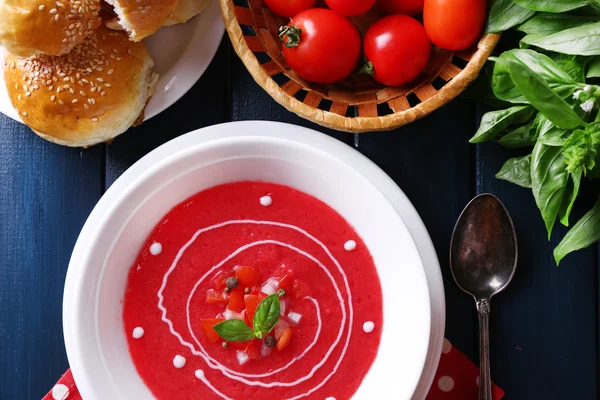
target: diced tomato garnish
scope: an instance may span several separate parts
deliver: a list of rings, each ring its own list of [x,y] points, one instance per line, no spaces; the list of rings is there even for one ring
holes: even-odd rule
[[[268,297],[268,295],[262,292],[259,292],[257,296],[258,297],[258,301],[259,303],[267,297]]]
[[[234,289],[230,292],[230,296],[228,305],[228,309],[233,311],[237,313],[241,313],[244,309],[245,306],[244,301],[244,289],[239,287]]]
[[[291,340],[292,336],[292,330],[291,328],[287,328],[282,334],[278,341],[277,342],[277,347],[279,351],[281,351],[285,349],[289,344]]]
[[[244,288],[253,286],[257,284],[260,280],[260,271],[258,268],[251,266],[239,266],[241,267],[236,267],[235,276],[238,280],[240,285]]]
[[[210,343],[215,343],[221,338],[214,329],[213,327],[219,323],[225,320],[222,318],[216,318],[214,319],[207,319],[201,320],[201,324],[205,334],[207,338]]]
[[[312,291],[311,290],[309,286],[304,282],[299,280],[295,280],[293,285],[294,295],[295,299],[302,299],[305,297],[310,296]]]
[[[228,342],[228,347],[231,348],[242,351],[245,351],[247,346],[248,342]]]
[[[253,360],[257,360],[260,358],[261,352],[261,347],[262,345],[260,340],[256,339],[255,339],[245,343],[248,343],[246,348],[245,351],[249,358]]]
[[[226,288],[226,281],[229,277],[233,276],[231,272],[228,272],[221,270],[215,274],[211,281],[215,290],[220,291]]]
[[[239,319],[243,321],[248,325],[249,325],[249,320],[247,317],[246,311],[244,310],[240,313],[234,313],[234,319]]]
[[[209,289],[207,292],[206,303],[209,304],[222,304],[227,305],[230,301],[230,295],[222,291],[217,291],[214,289]]]
[[[289,323],[285,320],[283,319],[279,319],[279,320],[275,326],[273,332],[274,330],[274,335],[276,340],[279,340],[285,331],[290,327]]]
[[[285,275],[284,277],[279,280],[279,288],[285,290],[287,294],[291,294],[294,284],[294,277],[291,275]]]
[[[258,295],[261,291],[261,287],[259,286],[252,286],[250,290],[250,294]]]
[[[258,296],[256,295],[245,295],[244,298],[246,314],[250,319],[254,316],[256,309],[258,305]]]

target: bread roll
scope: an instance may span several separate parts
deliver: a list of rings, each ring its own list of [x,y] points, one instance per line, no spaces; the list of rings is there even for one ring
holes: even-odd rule
[[[85,147],[109,140],[124,132],[142,116],[144,107],[152,94],[158,76],[152,72],[153,62],[144,44],[131,42],[124,32],[118,32],[102,27],[75,47],[70,53],[60,56],[41,55],[21,59],[9,54],[5,61],[5,79],[11,102],[23,121],[42,137],[55,143],[77,147]]]
[[[156,32],[159,28],[163,26],[169,18],[176,10],[179,0],[105,0],[109,5],[113,6],[114,12],[117,16],[118,22],[125,31],[127,31],[132,41],[140,41]]]
[[[175,11],[169,18],[164,25],[173,25],[187,22],[190,19],[204,11],[210,4],[212,0],[180,0]]]
[[[101,22],[99,15],[101,0],[0,0],[0,44],[10,53],[23,57],[30,57],[38,54],[59,55],[67,53],[85,38],[91,35]]]

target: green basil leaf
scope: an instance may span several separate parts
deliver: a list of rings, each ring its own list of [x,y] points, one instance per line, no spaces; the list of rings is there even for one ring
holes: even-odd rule
[[[262,339],[262,335],[269,333],[274,327],[280,319],[280,303],[278,294],[273,294],[262,300],[255,311],[253,325],[254,323],[254,330],[257,338]]]
[[[495,33],[504,31],[509,29],[526,21],[536,13],[534,11],[524,8],[518,5],[512,0],[493,0],[490,9],[486,29],[486,33]]]
[[[559,218],[562,224],[569,227],[569,217],[575,201],[579,193],[580,186],[581,182],[582,172],[583,174],[582,168],[569,174],[570,179],[565,192],[559,213]]]
[[[563,258],[570,253],[588,246],[600,240],[600,199],[591,210],[587,213],[573,226],[554,250],[554,256],[557,266]]]
[[[528,20],[516,28],[518,30],[530,35],[549,35],[568,29],[597,21],[597,17],[593,16],[588,16],[564,14],[543,13],[539,13]]]
[[[523,157],[518,157],[507,160],[501,169],[496,175],[496,178],[508,181],[510,182],[526,188],[532,188],[531,171],[531,154]]]
[[[566,188],[568,176],[561,147],[557,147],[547,146],[538,142],[533,149],[531,163],[531,171],[532,191],[537,205],[541,213],[547,229],[549,239],[556,219],[559,212]]]
[[[556,13],[560,13],[568,11],[582,7],[588,5],[593,1],[587,0],[515,0],[515,2],[523,7],[533,10],[538,11]]]
[[[533,106],[557,126],[566,129],[572,129],[585,124],[577,115],[573,110],[546,82],[541,75],[531,70],[523,63],[517,60],[506,60],[498,60],[507,63],[512,80],[516,87],[528,101]]]
[[[587,65],[587,72],[586,77],[589,78],[599,78],[600,76],[600,56],[596,56],[591,59],[591,60]]]
[[[475,135],[470,139],[470,143],[479,143],[495,139],[500,134],[509,126],[513,124],[519,124],[524,123],[533,117],[535,110],[530,106],[514,106],[504,110],[495,111],[484,114],[479,128]]]
[[[528,68],[541,76],[552,90],[556,92],[563,99],[571,95],[577,89],[575,80],[555,62],[547,56],[531,50],[519,49],[515,49],[503,53],[496,61],[492,81],[492,88],[496,96],[502,100],[514,103],[528,103],[528,101],[521,91],[516,87],[510,74],[510,70],[503,60],[515,60],[520,62]]]
[[[551,121],[544,117],[544,120],[540,122],[540,125],[538,129],[538,136],[537,141],[543,144],[550,146],[557,146],[562,147],[565,143],[567,138],[571,131],[556,127]]]
[[[569,74],[574,81],[581,83],[585,83],[585,70],[584,66],[583,57],[579,56],[568,55],[560,53],[552,53],[548,55],[563,71]]]
[[[536,116],[536,119],[528,124],[517,128],[509,132],[505,135],[500,138],[497,142],[504,147],[513,148],[527,147],[534,146],[537,139],[537,133],[538,119]]]
[[[212,327],[217,333],[220,337],[227,341],[232,342],[244,342],[253,339],[255,336],[254,332],[248,327],[244,321],[237,319],[232,319],[221,322]]]
[[[547,36],[533,35],[524,36],[522,42],[548,50],[566,54],[587,56],[592,55],[600,55],[600,22],[587,24],[561,31]]]

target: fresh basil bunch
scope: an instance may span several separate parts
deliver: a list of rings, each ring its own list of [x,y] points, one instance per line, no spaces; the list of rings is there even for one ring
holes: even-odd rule
[[[600,76],[600,2],[596,0],[495,0],[492,5],[487,27],[488,33],[514,28],[526,34],[520,41],[520,49],[513,49],[491,59],[494,64],[491,86],[495,97],[512,105],[506,109],[490,112],[484,115],[479,129],[470,141],[474,144],[493,140],[506,147],[532,147],[530,154],[508,160],[496,176],[531,190],[545,223],[549,238],[557,217],[564,226],[569,226],[569,217],[584,177],[600,177],[600,115],[598,111],[600,99],[600,88],[597,84]],[[584,217],[573,226],[553,252],[557,264],[568,254],[600,240],[600,200]]]

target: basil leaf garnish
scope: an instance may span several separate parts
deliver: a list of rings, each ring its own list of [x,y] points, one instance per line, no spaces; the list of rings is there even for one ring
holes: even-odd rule
[[[508,181],[523,187],[528,188],[532,188],[531,173],[531,154],[523,157],[518,157],[507,160],[501,169],[496,175],[496,178]]]
[[[483,117],[479,128],[475,135],[470,139],[470,143],[479,143],[494,139],[508,127],[513,124],[519,124],[528,122],[535,114],[535,110],[533,107],[524,105],[525,106],[514,106],[504,110],[495,111],[486,113]]]
[[[255,336],[254,332],[248,327],[244,321],[237,319],[231,319],[222,322],[213,326],[213,329],[218,333],[220,337],[227,341],[232,342],[243,342],[248,341],[254,338]]]
[[[535,11],[527,9],[518,5],[512,0],[493,0],[491,6],[486,28],[486,33],[494,33],[507,30],[526,21],[535,14]]]
[[[557,264],[568,254],[575,251],[586,247],[600,240],[600,199],[591,210],[587,213],[573,226],[554,250],[554,257]]]
[[[523,43],[539,47],[543,49],[567,54],[588,56],[593,55],[600,55],[600,22],[587,24],[564,30],[558,32],[550,35],[531,35],[525,36],[522,40]]]
[[[254,333],[257,338],[262,339],[262,335],[269,333],[275,326],[279,320],[280,316],[280,302],[277,294],[273,294],[262,300],[255,311],[253,325],[254,323]]]

